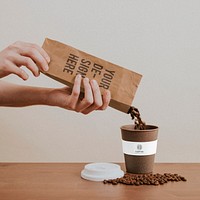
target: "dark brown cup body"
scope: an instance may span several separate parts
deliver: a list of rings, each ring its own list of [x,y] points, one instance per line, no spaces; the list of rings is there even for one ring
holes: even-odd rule
[[[129,142],[137,142],[142,144],[145,142],[150,142],[155,141],[157,140],[158,132],[158,127],[156,126],[150,125],[146,125],[147,128],[144,130],[136,130],[134,129],[134,125],[124,125],[126,126],[122,126],[121,129],[122,140]],[[148,173],[152,173],[153,171],[154,161],[155,157],[155,153],[150,155],[133,155],[125,154],[124,152],[125,163],[126,167],[126,171],[129,173],[139,174]]]

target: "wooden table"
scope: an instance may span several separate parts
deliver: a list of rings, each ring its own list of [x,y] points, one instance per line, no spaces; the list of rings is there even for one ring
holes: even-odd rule
[[[138,200],[200,200],[200,164],[155,164],[154,173],[163,173],[167,172],[172,173],[177,173],[187,178],[187,182],[170,182],[166,184],[157,186],[150,186],[144,185],[140,186],[122,185],[121,184],[117,185],[104,184],[101,182],[94,182],[85,180],[80,177],[80,173],[86,163],[11,163],[0,163],[0,200],[69,200],[102,200],[106,199],[121,200],[131,199]],[[121,164],[123,171],[124,169],[124,164]]]

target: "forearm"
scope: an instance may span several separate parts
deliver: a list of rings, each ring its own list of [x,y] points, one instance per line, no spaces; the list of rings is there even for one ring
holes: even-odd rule
[[[48,93],[52,90],[48,88],[43,88],[27,86],[17,85],[10,83],[2,81],[0,81],[0,106],[15,107],[21,107],[33,105],[47,105],[47,101]]]

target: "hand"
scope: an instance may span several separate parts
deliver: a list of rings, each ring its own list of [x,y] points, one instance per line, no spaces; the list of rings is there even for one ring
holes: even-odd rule
[[[81,82],[82,80],[81,75],[77,75],[75,79],[74,85],[72,89],[68,87],[67,87],[60,89],[55,89],[51,90],[47,97],[47,105],[58,106],[69,110],[73,110],[77,112],[80,112],[84,114],[87,114],[95,110],[105,110],[109,104],[111,97],[110,91],[106,90],[105,91],[105,92],[102,97],[100,91],[97,81],[95,80],[88,81],[90,80],[88,78],[84,78],[83,81],[84,92],[84,96],[85,97],[81,98],[80,93]]]
[[[32,72],[35,77],[39,76],[39,69],[46,71],[48,70],[48,64],[50,61],[50,59],[46,52],[42,48],[35,44],[33,44],[22,42],[15,42],[15,43],[7,47],[7,48],[0,52],[0,78],[4,77],[12,73],[15,74],[24,80],[28,80],[28,75],[24,70],[20,68],[21,66],[25,66]]]

